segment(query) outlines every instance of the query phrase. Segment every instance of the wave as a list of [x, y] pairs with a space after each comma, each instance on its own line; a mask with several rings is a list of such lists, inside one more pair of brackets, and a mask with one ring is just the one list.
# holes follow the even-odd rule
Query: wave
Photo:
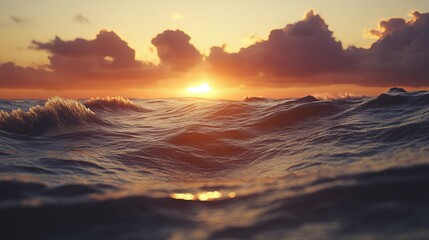
[[86, 106], [86, 107], [94, 111], [97, 110], [106, 110], [110, 111], [121, 110], [144, 111], [145, 110], [141, 107], [137, 105], [130, 100], [122, 97], [118, 96], [116, 97], [96, 98], [92, 98], [87, 100], [82, 104]]
[[[262, 239], [266, 238], [279, 239], [294, 239], [298, 235], [297, 239], [351, 239], [373, 239], [382, 239], [385, 234], [398, 232], [407, 233], [404, 237], [396, 237], [392, 239], [427, 239], [427, 224], [425, 216], [427, 212], [427, 202], [429, 195], [426, 190], [429, 185], [429, 169], [427, 164], [409, 167], [387, 169], [376, 172], [371, 172], [354, 175], [344, 175], [336, 178], [324, 179], [313, 183], [314, 190], [299, 192], [293, 197], [287, 196], [274, 200], [275, 204], [266, 204], [266, 210], [259, 215], [258, 220], [240, 227], [234, 226], [222, 229], [213, 233], [210, 239]], [[413, 230], [426, 231], [425, 237], [419, 237], [413, 236]], [[327, 231], [321, 237], [321, 228]], [[307, 229], [308, 225], [313, 228]], [[420, 209], [416, 211], [412, 209]]]
[[38, 135], [42, 133], [55, 128], [71, 126], [76, 126], [89, 123], [100, 123], [102, 122], [93, 111], [77, 101], [69, 99], [65, 99], [58, 97], [54, 97], [49, 99], [43, 106], [38, 105], [30, 107], [28, 111], [23, 111], [21, 108], [9, 112], [0, 111], [0, 130], [14, 133], [32, 135]]
[[388, 92], [389, 94], [402, 93], [407, 93], [407, 91], [405, 89], [396, 87], [391, 88]]
[[244, 99], [245, 102], [257, 102], [266, 101], [267, 99], [261, 96], [246, 96]]
[[315, 97], [310, 95], [309, 96], [303, 97], [296, 100], [297, 103], [305, 103], [316, 102], [320, 100]]
[[[311, 102], [303, 104], [284, 110], [280, 110], [278, 109], [272, 113], [258, 121], [254, 126], [259, 129], [264, 129], [269, 130], [277, 128], [282, 128], [297, 124], [302, 123], [310, 119], [317, 119], [326, 116], [332, 115], [338, 113], [342, 109], [334, 103], [330, 102]], [[308, 98], [303, 101], [313, 100], [313, 98]]]
[[320, 93], [314, 94], [315, 98], [316, 98], [319, 100], [354, 100], [361, 99], [366, 97], [368, 97], [364, 95], [360, 95], [352, 93], [345, 92], [345, 93], [336, 94], [324, 93]]
[[399, 88], [392, 88], [386, 93], [380, 95], [375, 98], [370, 100], [364, 104], [364, 108], [384, 108], [405, 105], [421, 106], [429, 104], [429, 92], [426, 91], [414, 92], [409, 93], [403, 89]]

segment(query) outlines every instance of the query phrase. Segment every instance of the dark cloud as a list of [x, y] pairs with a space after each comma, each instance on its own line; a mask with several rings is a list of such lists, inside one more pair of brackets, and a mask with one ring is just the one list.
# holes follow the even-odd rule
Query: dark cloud
[[322, 18], [311, 11], [306, 16], [304, 20], [296, 23], [287, 25], [284, 29], [280, 29], [271, 31], [268, 40], [259, 42], [247, 48], [243, 48], [237, 53], [227, 53], [221, 48], [217, 47], [211, 48], [211, 53], [208, 59], [214, 69], [223, 73], [231, 73], [235, 75], [258, 75], [266, 77], [305, 77], [330, 72], [336, 72], [346, 70], [351, 61], [343, 50], [341, 42], [337, 41], [333, 38], [332, 33]]
[[393, 33], [393, 32], [403, 30], [407, 25], [407, 21], [406, 23], [405, 19], [399, 18], [392, 18], [391, 20], [385, 21], [380, 22], [380, 28], [383, 30], [370, 30], [370, 34], [378, 38], [383, 38]]
[[202, 56], [198, 50], [190, 43], [190, 38], [187, 34], [182, 31], [178, 30], [174, 31], [168, 30], [158, 35], [152, 40], [152, 44], [157, 48], [158, 55], [160, 59], [162, 64], [169, 66], [174, 70], [183, 71], [187, 70], [193, 67], [197, 64], [202, 61]]
[[91, 23], [89, 19], [81, 14], [76, 14], [73, 19], [74, 22], [82, 24], [89, 24]]
[[365, 72], [372, 75], [370, 85], [393, 85], [418, 86], [429, 86], [429, 14], [423, 14], [415, 12], [412, 19], [408, 21], [396, 18], [381, 22], [380, 26], [382, 30], [371, 30], [372, 33], [379, 37], [379, 40], [374, 43], [369, 49], [351, 49], [350, 52], [358, 58], [359, 62], [356, 68], [357, 72]]
[[[163, 68], [157, 67], [152, 64], [142, 62], [135, 60], [135, 51], [113, 31], [108, 31], [102, 30], [93, 40], [77, 39], [69, 41], [65, 41], [58, 37], [49, 42], [32, 41], [31, 49], [44, 50], [49, 52], [50, 63], [46, 69], [23, 68], [11, 63], [5, 63], [0, 66], [0, 87], [5, 88], [9, 87], [24, 88], [49, 88], [55, 89], [96, 87], [98, 88], [113, 87], [111, 86], [119, 87], [142, 86], [155, 84], [158, 79], [167, 77], [168, 74]], [[51, 80], [56, 78], [56, 82]]]
[[64, 41], [57, 36], [53, 41], [46, 43], [35, 41], [33, 41], [33, 46], [35, 49], [46, 50], [52, 54], [51, 61], [51, 67], [54, 69], [67, 67], [67, 61], [70, 60], [70, 64], [75, 65], [77, 61], [83, 64], [77, 67], [83, 67], [87, 64], [87, 68], [125, 68], [138, 67], [141, 63], [135, 60], [135, 50], [129, 47], [127, 43], [120, 38], [115, 32], [102, 30], [94, 40], [77, 39], [70, 41]]
[[335, 40], [330, 30], [322, 18], [311, 11], [306, 15], [305, 19], [296, 23], [287, 25], [284, 29], [273, 30], [267, 41], [262, 41], [243, 49], [236, 53], [228, 53], [221, 47], [212, 48], [208, 60], [214, 72], [221, 75], [228, 75], [236, 78], [242, 78], [242, 84], [274, 86], [288, 86], [292, 84], [307, 84], [348, 83], [367, 86], [385, 86], [398, 84], [408, 86], [429, 86], [429, 32], [429, 15], [415, 12], [412, 20], [408, 21], [398, 18], [380, 22], [380, 30], [373, 30], [369, 32], [379, 38], [369, 49], [352, 47], [347, 49], [343, 48], [341, 42]]
[[15, 23], [23, 27], [27, 26], [27, 24], [32, 20], [28, 18], [22, 18], [15, 16], [11, 15], [13, 16], [10, 16], [10, 20]]

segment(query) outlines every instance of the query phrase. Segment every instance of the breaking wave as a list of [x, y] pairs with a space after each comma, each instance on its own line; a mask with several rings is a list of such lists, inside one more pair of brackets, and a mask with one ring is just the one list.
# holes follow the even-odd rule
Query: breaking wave
[[27, 112], [19, 108], [10, 112], [0, 111], [0, 130], [14, 133], [32, 135], [38, 135], [50, 130], [87, 124], [107, 124], [97, 116], [96, 111], [130, 111], [145, 112], [143, 108], [135, 104], [131, 100], [120, 97], [92, 98], [87, 100], [82, 103], [78, 101], [70, 99], [65, 99], [58, 97], [49, 98], [43, 106], [39, 105], [30, 107]]
[[14, 133], [34, 135], [39, 134], [51, 129], [71, 126], [75, 126], [87, 123], [99, 123], [102, 121], [97, 118], [96, 114], [82, 104], [74, 100], [67, 99], [63, 99], [59, 97], [50, 98], [43, 106], [38, 105], [30, 107], [28, 111], [25, 111], [21, 109], [13, 110], [10, 112], [0, 111], [0, 129], [6, 131]]
[[83, 102], [84, 105], [88, 108], [94, 111], [97, 110], [112, 110], [110, 111], [119, 110], [126, 110], [139, 111], [143, 111], [145, 110], [141, 107], [135, 104], [130, 100], [119, 96], [115, 97], [97, 98], [92, 98]]

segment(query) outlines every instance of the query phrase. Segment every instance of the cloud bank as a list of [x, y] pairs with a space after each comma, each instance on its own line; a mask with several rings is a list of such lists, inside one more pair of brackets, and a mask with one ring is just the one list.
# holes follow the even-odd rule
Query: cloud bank
[[[222, 47], [212, 47], [208, 56], [203, 56], [191, 42], [191, 37], [181, 30], [167, 30], [152, 38], [152, 43], [156, 48], [160, 63], [156, 64], [135, 59], [135, 50], [124, 40], [113, 31], [101, 30], [95, 38], [90, 40], [79, 38], [72, 40], [63, 40], [59, 36], [48, 42], [32, 41], [31, 49], [49, 52], [50, 65], [38, 69], [29, 67], [21, 67], [11, 62], [0, 64], [0, 88], [76, 89], [87, 88], [114, 87], [120, 88], [153, 86], [162, 81], [179, 81], [191, 71], [202, 69], [223, 79], [223, 85], [236, 86], [240, 85], [253, 86], [284, 87], [305, 85], [344, 84], [353, 84], [363, 86], [390, 86], [394, 85], [422, 87], [429, 87], [429, 14], [414, 12], [411, 19], [393, 18], [380, 22], [379, 28], [368, 32], [378, 40], [369, 48], [344, 47], [340, 41], [334, 38], [333, 33], [322, 17], [310, 11], [303, 20], [287, 25], [283, 28], [272, 30], [268, 38], [233, 53], [228, 52]], [[195, 68], [202, 65], [205, 68]]]
[[236, 53], [227, 53], [223, 48], [213, 47], [208, 58], [213, 70], [219, 74], [248, 79], [247, 84], [264, 84], [278, 86], [286, 86], [299, 83], [323, 84], [327, 83], [348, 84], [355, 84], [365, 86], [388, 86], [393, 85], [416, 86], [429, 86], [429, 32], [429, 14], [414, 13], [410, 21], [396, 18], [380, 22], [380, 30], [371, 30], [370, 33], [379, 39], [368, 49], [352, 47], [344, 49], [341, 42], [336, 40], [325, 21], [319, 16], [310, 11], [302, 21], [288, 25], [284, 28], [271, 31], [268, 40], [260, 42], [243, 49]]
[[343, 49], [341, 42], [337, 41], [333, 38], [332, 33], [322, 18], [311, 11], [306, 15], [304, 20], [296, 23], [287, 25], [284, 29], [278, 29], [271, 31], [268, 40], [259, 42], [246, 48], [241, 49], [238, 53], [227, 53], [223, 48], [217, 47], [212, 48], [208, 60], [211, 64], [214, 70], [226, 75], [230, 74], [236, 77], [251, 76], [274, 79], [285, 77], [292, 77], [296, 78], [307, 77], [330, 72], [344, 72], [351, 65], [352, 60]]
[[25, 68], [18, 66], [11, 62], [0, 64], [0, 88], [22, 88], [55, 89], [59, 90], [66, 89], [109, 88], [115, 87], [124, 88], [156, 85], [160, 79], [179, 78], [184, 71], [188, 70], [201, 61], [202, 57], [193, 45], [189, 43], [190, 37], [181, 31], [167, 31], [153, 39], [162, 63], [157, 66], [151, 63], [136, 60], [134, 50], [113, 31], [101, 30], [95, 39], [89, 40], [78, 38], [74, 40], [65, 41], [58, 37], [48, 42], [32, 41], [31, 49], [47, 51], [49, 55], [50, 64], [44, 68], [38, 69], [30, 67]]

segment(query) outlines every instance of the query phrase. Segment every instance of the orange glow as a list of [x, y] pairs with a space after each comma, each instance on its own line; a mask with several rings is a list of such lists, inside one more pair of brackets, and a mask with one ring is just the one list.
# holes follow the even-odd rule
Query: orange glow
[[204, 83], [198, 86], [194, 86], [187, 88], [187, 91], [194, 94], [202, 94], [207, 93], [212, 91], [212, 90], [211, 86], [207, 83]]
[[229, 198], [235, 198], [236, 197], [236, 193], [234, 192], [230, 192], [228, 195]]

